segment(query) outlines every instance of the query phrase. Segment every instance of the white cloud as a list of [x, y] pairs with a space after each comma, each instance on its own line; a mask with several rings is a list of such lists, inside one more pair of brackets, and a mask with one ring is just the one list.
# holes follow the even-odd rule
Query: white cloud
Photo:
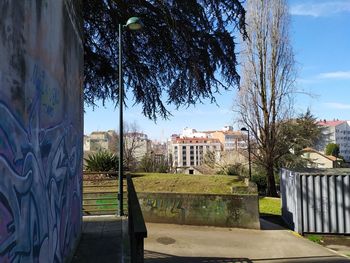
[[318, 78], [325, 79], [350, 79], [350, 71], [337, 71], [333, 72], [330, 72], [322, 73], [318, 75]]
[[304, 16], [309, 16], [316, 17], [333, 15], [334, 14], [344, 12], [350, 12], [350, 1], [346, 0], [347, 1], [331, 1], [320, 3], [307, 3], [291, 5], [290, 9], [290, 13], [293, 15]]
[[350, 109], [350, 104], [346, 104], [335, 102], [330, 102], [326, 103], [323, 103], [330, 108], [341, 110], [346, 110]]

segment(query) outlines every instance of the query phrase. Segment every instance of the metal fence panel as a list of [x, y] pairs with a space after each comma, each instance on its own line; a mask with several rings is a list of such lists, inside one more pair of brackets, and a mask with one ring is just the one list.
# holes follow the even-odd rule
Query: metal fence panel
[[291, 228], [300, 233], [323, 233], [346, 234], [350, 234], [350, 169], [307, 169], [299, 171], [293, 171], [282, 168], [281, 175], [282, 217]]
[[344, 203], [345, 209], [344, 213], [345, 221], [345, 232], [348, 233], [350, 232], [350, 176], [347, 176], [344, 181], [345, 181], [344, 186]]

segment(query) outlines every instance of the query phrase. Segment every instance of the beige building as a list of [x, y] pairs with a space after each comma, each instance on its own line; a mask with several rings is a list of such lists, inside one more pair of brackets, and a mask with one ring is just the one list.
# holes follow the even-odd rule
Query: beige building
[[328, 155], [325, 155], [312, 148], [304, 148], [302, 152], [302, 157], [308, 160], [309, 161], [308, 166], [310, 168], [334, 168], [339, 167], [339, 163], [341, 160], [336, 158], [336, 157]]
[[200, 169], [203, 168], [204, 161], [204, 157], [208, 158], [213, 165], [212, 169], [216, 167], [226, 166], [237, 162], [245, 164], [246, 159], [241, 152], [247, 149], [247, 136], [240, 131], [234, 131], [232, 126], [225, 126], [222, 130], [210, 131], [204, 131], [198, 132], [197, 130], [190, 128], [185, 128], [181, 135], [173, 135], [168, 142], [168, 158], [172, 167], [178, 171], [191, 173], [195, 174], [200, 173]]
[[130, 132], [124, 134], [124, 142], [126, 155], [130, 154], [137, 161], [141, 161], [141, 160], [146, 154], [151, 152], [151, 140], [149, 140], [147, 135], [143, 133], [137, 132]]
[[222, 145], [223, 152], [224, 151], [237, 151], [240, 149], [245, 148], [247, 147], [246, 143], [247, 139], [245, 134], [244, 133], [243, 135], [241, 131], [234, 131], [232, 126], [225, 126], [222, 130], [214, 131], [209, 131], [207, 132], [210, 138], [214, 138], [219, 140]]
[[108, 131], [96, 131], [92, 132], [89, 136], [84, 135], [84, 152], [91, 152], [104, 151], [102, 150], [113, 152], [117, 152], [117, 135], [114, 130], [110, 130]]
[[172, 166], [178, 171], [185, 168], [199, 166], [203, 164], [205, 155], [210, 152], [213, 153], [214, 157], [216, 161], [220, 161], [221, 145], [219, 140], [210, 138], [202, 138], [172, 137], [172, 138], [169, 144], [169, 152], [171, 156]]

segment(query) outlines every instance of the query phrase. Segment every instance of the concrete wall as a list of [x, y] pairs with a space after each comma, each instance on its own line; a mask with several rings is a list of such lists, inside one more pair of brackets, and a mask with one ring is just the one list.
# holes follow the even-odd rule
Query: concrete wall
[[204, 225], [211, 226], [232, 227], [260, 229], [258, 205], [258, 195], [221, 195], [199, 194], [154, 193], [145, 193], [137, 192], [144, 218], [146, 222], [183, 224], [190, 225]]
[[0, 262], [63, 262], [69, 258], [73, 252], [81, 233], [81, 197], [83, 120], [82, 115], [83, 104], [82, 95], [83, 54], [81, 38], [72, 2], [60, 0], [49, 1], [45, 0], [2, 0], [0, 4]]

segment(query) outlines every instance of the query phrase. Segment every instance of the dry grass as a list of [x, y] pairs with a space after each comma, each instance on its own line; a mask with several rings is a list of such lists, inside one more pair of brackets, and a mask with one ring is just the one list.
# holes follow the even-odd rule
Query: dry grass
[[231, 194], [231, 187], [245, 187], [244, 183], [236, 176], [212, 175], [197, 175], [175, 174], [147, 173], [138, 173], [133, 175], [133, 181], [137, 192], [167, 192], [184, 193], [219, 194]]

